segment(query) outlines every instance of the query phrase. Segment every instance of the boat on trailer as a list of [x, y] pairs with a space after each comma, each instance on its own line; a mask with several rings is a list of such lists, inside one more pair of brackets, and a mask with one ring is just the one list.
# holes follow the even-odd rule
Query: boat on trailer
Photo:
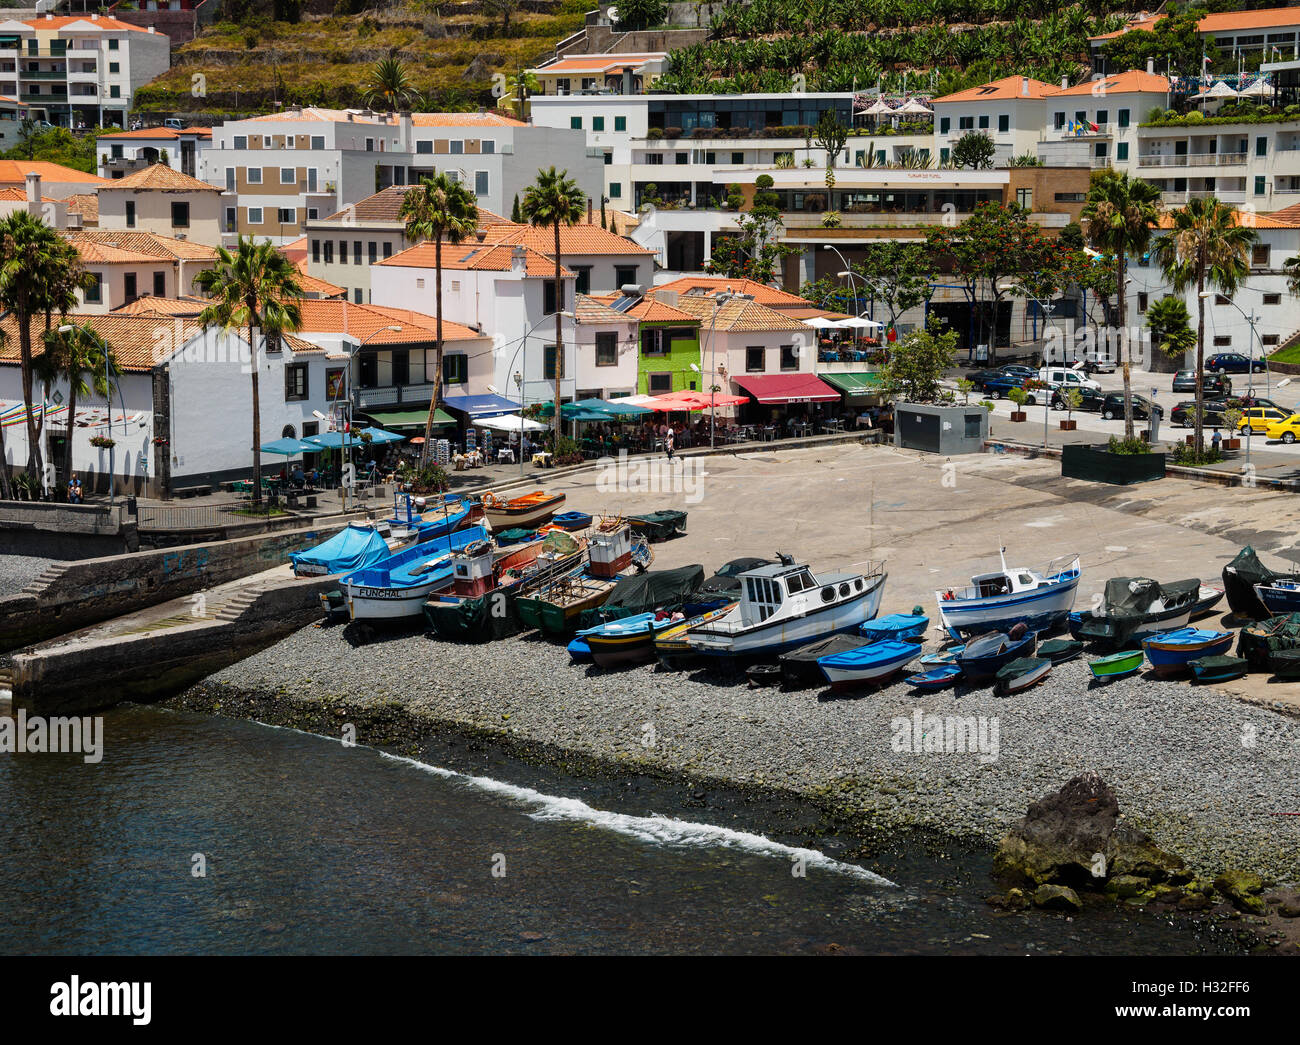
[[1079, 555], [1062, 556], [1051, 561], [1040, 571], [1022, 567], [1008, 568], [1003, 547], [1000, 551], [1001, 570], [973, 576], [968, 586], [935, 591], [941, 625], [954, 639], [991, 632], [1005, 632], [1021, 622], [1032, 632], [1046, 632], [1062, 625], [1072, 609], [1081, 575]]
[[[790, 556], [782, 555], [779, 562], [741, 573], [741, 598], [734, 610], [692, 628], [686, 633], [690, 651], [709, 657], [733, 658], [772, 657], [834, 634], [853, 631], [877, 614], [887, 575], [882, 563], [870, 563], [866, 574], [838, 573], [815, 575], [806, 564], [796, 564]], [[913, 643], [914, 655], [920, 652]]]

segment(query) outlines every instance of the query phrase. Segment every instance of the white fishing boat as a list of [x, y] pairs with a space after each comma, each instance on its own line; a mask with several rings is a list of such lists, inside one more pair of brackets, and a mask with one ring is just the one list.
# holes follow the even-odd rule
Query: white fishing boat
[[776, 655], [836, 633], [853, 631], [877, 614], [887, 576], [883, 563], [870, 563], [865, 574], [841, 573], [814, 575], [806, 564], [796, 564], [789, 556], [780, 556], [781, 562], [740, 573], [741, 599], [734, 609], [721, 616], [702, 623], [688, 631], [686, 640], [691, 652], [707, 656], [739, 658]]
[[354, 620], [395, 620], [418, 617], [430, 593], [450, 585], [454, 577], [453, 552], [487, 539], [488, 532], [480, 525], [464, 529], [419, 543], [344, 577], [340, 585], [347, 602], [349, 616]]
[[1030, 632], [1048, 631], [1063, 624], [1072, 609], [1081, 575], [1080, 561], [1077, 555], [1062, 556], [1051, 561], [1040, 571], [1022, 567], [1008, 568], [1003, 547], [1000, 551], [1001, 570], [973, 576], [968, 586], [935, 591], [941, 624], [954, 639], [987, 632], [1008, 631], [1018, 623], [1024, 623]]

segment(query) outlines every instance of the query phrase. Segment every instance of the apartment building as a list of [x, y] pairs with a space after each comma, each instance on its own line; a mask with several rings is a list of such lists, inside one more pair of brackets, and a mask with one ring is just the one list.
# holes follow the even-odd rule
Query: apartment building
[[192, 127], [179, 130], [163, 127], [153, 127], [111, 133], [97, 136], [97, 169], [105, 178], [116, 179], [147, 166], [164, 162], [185, 174], [194, 177], [198, 169], [198, 153], [212, 141], [212, 129], [203, 127]]
[[934, 148], [940, 164], [949, 163], [956, 140], [969, 133], [983, 133], [992, 138], [995, 148], [995, 165], [1005, 165], [1014, 158], [1026, 154], [1033, 154], [1047, 124], [1047, 99], [1059, 90], [1056, 86], [1029, 77], [1012, 76], [931, 100], [934, 117]]
[[[1219, 54], [1236, 56], [1264, 53], [1265, 57], [1287, 57], [1300, 58], [1300, 7], [1283, 7], [1246, 11], [1230, 11], [1205, 14], [1198, 23], [1198, 33], [1205, 40], [1212, 38]], [[1104, 47], [1109, 40], [1135, 30], [1151, 31], [1163, 18], [1164, 14], [1134, 21], [1120, 31], [1089, 38], [1095, 69], [1104, 71]]]
[[125, 126], [136, 90], [167, 71], [170, 65], [170, 42], [167, 35], [100, 14], [61, 16], [46, 14], [35, 18], [0, 20], [0, 94], [26, 104], [32, 117], [69, 128], [112, 125]]
[[162, 163], [136, 171], [100, 187], [98, 192], [97, 225], [99, 229], [138, 230], [215, 247], [221, 246], [221, 192], [216, 187], [188, 176]]
[[211, 266], [216, 259], [216, 249], [197, 242], [182, 240], [138, 230], [82, 229], [66, 233], [68, 241], [77, 249], [84, 267], [93, 280], [90, 288], [77, 292], [81, 310], [91, 315], [114, 311], [147, 295], [159, 298], [174, 298], [196, 294], [194, 280], [198, 273]]
[[225, 190], [223, 222], [229, 239], [246, 234], [282, 245], [300, 237], [310, 223], [335, 214], [391, 186], [409, 186], [436, 172], [444, 172], [469, 187], [482, 207], [498, 213], [509, 210], [514, 198], [535, 180], [537, 169], [555, 166], [566, 169], [586, 193], [600, 192], [600, 158], [589, 156], [581, 134], [555, 134], [494, 113], [440, 114], [393, 114], [294, 107], [278, 113], [226, 123], [214, 129], [211, 147], [201, 152], [198, 176]]
[[532, 70], [540, 85], [540, 93], [548, 95], [640, 94], [650, 88], [656, 78], [666, 72], [669, 56], [666, 52], [644, 52], [646, 53], [562, 55]]
[[0, 95], [0, 151], [6, 151], [14, 147], [19, 139], [19, 130], [21, 121], [27, 117], [27, 106], [20, 102], [17, 98]]

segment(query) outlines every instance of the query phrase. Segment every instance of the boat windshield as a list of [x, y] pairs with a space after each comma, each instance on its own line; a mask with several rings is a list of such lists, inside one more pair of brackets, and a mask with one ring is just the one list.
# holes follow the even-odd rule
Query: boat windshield
[[775, 612], [782, 602], [782, 591], [780, 583], [776, 579], [757, 577], [745, 577], [747, 601], [752, 614], [756, 615], [759, 621], [765, 620]]

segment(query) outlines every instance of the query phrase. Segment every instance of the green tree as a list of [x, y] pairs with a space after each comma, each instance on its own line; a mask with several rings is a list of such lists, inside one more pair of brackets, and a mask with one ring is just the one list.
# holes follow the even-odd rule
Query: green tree
[[934, 401], [940, 394], [940, 382], [945, 372], [953, 366], [958, 337], [955, 331], [945, 330], [943, 322], [932, 314], [924, 328], [913, 331], [903, 338], [881, 370], [883, 385], [900, 400], [912, 402]]
[[234, 251], [219, 246], [214, 266], [197, 274], [195, 285], [213, 300], [199, 313], [198, 322], [204, 327], [217, 326], [226, 331], [246, 330], [250, 359], [253, 469], [252, 496], [254, 505], [261, 503], [261, 445], [258, 332], [262, 335], [263, 351], [268, 339], [298, 330], [301, 325], [301, 301], [303, 294], [296, 269], [286, 256], [268, 242], [258, 242], [240, 235]]
[[1131, 360], [1130, 339], [1126, 321], [1126, 271], [1129, 256], [1146, 253], [1159, 215], [1160, 191], [1151, 183], [1114, 170], [1107, 170], [1093, 179], [1081, 216], [1086, 225], [1086, 238], [1092, 248], [1114, 260], [1118, 310], [1118, 343], [1122, 353], [1123, 382], [1125, 395], [1125, 440], [1134, 439], [1131, 388]]
[[529, 106], [528, 99], [530, 95], [538, 93], [543, 89], [540, 79], [531, 71], [517, 70], [515, 74], [507, 78], [505, 86], [505, 93], [511, 100], [511, 106], [515, 111], [515, 115], [520, 119], [525, 119], [528, 113]]
[[617, 7], [618, 14], [617, 27], [619, 32], [624, 32], [644, 30], [663, 24], [668, 16], [668, 6], [665, 0], [619, 0]]
[[1197, 77], [1201, 71], [1202, 54], [1209, 57], [1212, 66], [1218, 61], [1218, 53], [1211, 38], [1202, 38], [1199, 32], [1199, 21], [1207, 12], [1207, 5], [1202, 4], [1161, 18], [1151, 30], [1130, 30], [1106, 42], [1103, 49], [1108, 69], [1116, 71], [1145, 68], [1147, 57], [1168, 58], [1173, 73]]
[[1249, 275], [1250, 248], [1258, 237], [1254, 229], [1242, 224], [1234, 211], [1215, 197], [1191, 199], [1186, 205], [1171, 212], [1172, 227], [1154, 242], [1154, 256], [1175, 292], [1184, 293], [1190, 285], [1197, 289], [1196, 374], [1197, 417], [1194, 449], [1198, 459], [1204, 452], [1203, 420], [1204, 395], [1203, 380], [1205, 327], [1205, 297], [1207, 286], [1230, 297]]
[[754, 197], [750, 210], [737, 217], [738, 235], [715, 237], [711, 256], [705, 267], [708, 272], [733, 278], [750, 278], [766, 285], [775, 282], [778, 270], [784, 258], [798, 253], [799, 249], [779, 242], [776, 237], [783, 224], [780, 198], [774, 190], [774, 182], [770, 175], [763, 174], [756, 179]]
[[[57, 328], [44, 332], [44, 351], [37, 361], [38, 374], [45, 385], [45, 393], [47, 400], [52, 385], [65, 380], [68, 386], [67, 411], [67, 438], [64, 445], [62, 467], [65, 476], [71, 476], [73, 469], [73, 432], [78, 400], [93, 393], [104, 398], [110, 409], [114, 387], [108, 375], [116, 369], [116, 362], [110, 346], [106, 349], [92, 325], [88, 323], [81, 325], [71, 324], [67, 332]], [[66, 497], [66, 488], [55, 490], [57, 500]], [[87, 384], [87, 374], [92, 382]]]
[[928, 300], [935, 274], [934, 257], [925, 244], [895, 240], [879, 240], [866, 247], [863, 260], [852, 265], [852, 269], [866, 284], [873, 299], [883, 305], [888, 315], [887, 330], [895, 328], [900, 315]]
[[481, 9], [484, 14], [490, 16], [500, 15], [502, 21], [501, 36], [506, 37], [510, 36], [510, 18], [522, 5], [522, 0], [481, 0]]
[[555, 307], [555, 337], [556, 349], [554, 373], [555, 384], [554, 407], [554, 443], [558, 449], [561, 432], [561, 399], [560, 395], [564, 356], [561, 315], [565, 301], [561, 252], [561, 227], [575, 225], [582, 219], [585, 195], [575, 182], [567, 177], [567, 170], [558, 173], [554, 166], [538, 173], [537, 181], [526, 189], [522, 210], [527, 221], [534, 226], [552, 228], [554, 237]]
[[1185, 302], [1181, 297], [1167, 295], [1149, 305], [1145, 318], [1152, 346], [1173, 354], [1184, 351], [1196, 342], [1190, 327], [1190, 314]]
[[995, 145], [992, 138], [987, 133], [970, 131], [960, 137], [952, 148], [951, 159], [954, 166], [958, 168], [986, 169], [992, 167], [995, 154]]
[[436, 410], [442, 396], [443, 378], [443, 304], [442, 245], [444, 240], [454, 245], [462, 242], [475, 232], [478, 222], [478, 210], [476, 200], [466, 187], [442, 171], [431, 177], [422, 178], [420, 185], [405, 195], [400, 213], [405, 222], [405, 235], [413, 242], [428, 240], [434, 243], [435, 279], [435, 380], [427, 417], [421, 460], [427, 460], [432, 444], [432, 433]]
[[377, 61], [371, 69], [371, 83], [367, 86], [365, 97], [367, 106], [371, 108], [382, 108], [394, 112], [400, 109], [408, 109], [420, 103], [420, 97], [402, 59], [391, 56]]
[[511, 213], [511, 221], [517, 224], [523, 224], [522, 212], [520, 208], [520, 199], [517, 192], [514, 197]]
[[830, 192], [835, 186], [835, 167], [848, 136], [848, 129], [841, 123], [833, 108], [823, 111], [816, 127], [815, 135], [819, 147], [824, 150], [826, 158], [826, 176], [825, 181], [828, 192], [828, 207], [830, 203]]

